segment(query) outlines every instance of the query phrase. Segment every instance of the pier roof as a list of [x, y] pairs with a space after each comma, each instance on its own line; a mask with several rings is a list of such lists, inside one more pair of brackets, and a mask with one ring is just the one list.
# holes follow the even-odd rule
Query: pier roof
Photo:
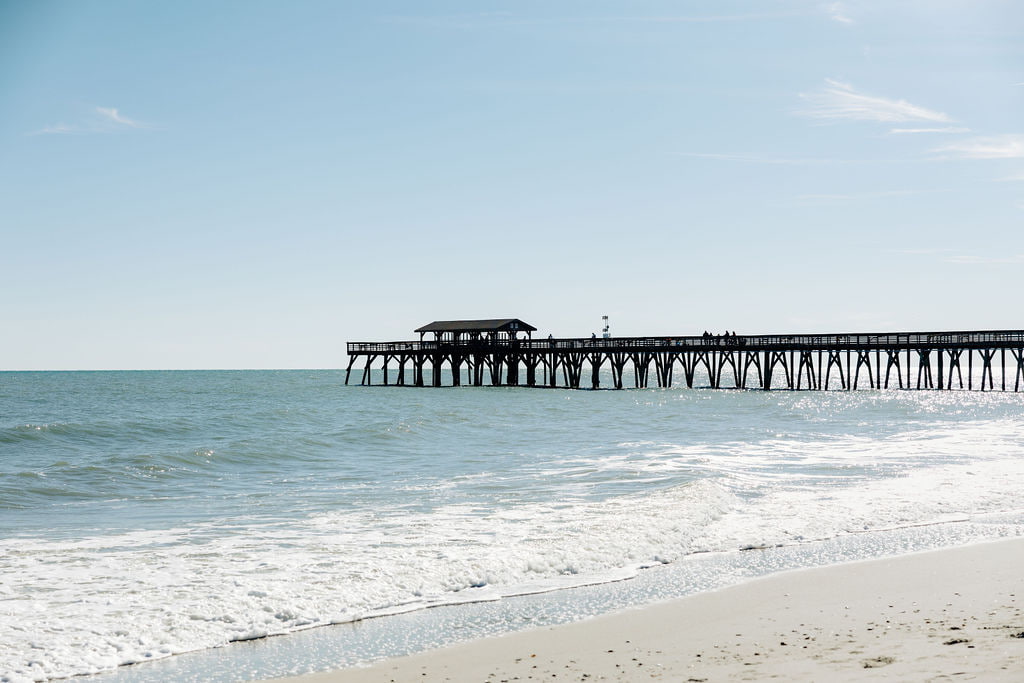
[[518, 319], [507, 319], [464, 320], [446, 321], [434, 321], [415, 330], [416, 333], [439, 332], [495, 332], [518, 331], [536, 331], [536, 328]]

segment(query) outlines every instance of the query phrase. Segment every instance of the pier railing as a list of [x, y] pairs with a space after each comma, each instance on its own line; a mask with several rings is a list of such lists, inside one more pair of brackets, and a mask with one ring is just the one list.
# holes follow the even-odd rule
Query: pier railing
[[575, 338], [432, 341], [354, 342], [347, 343], [348, 355], [418, 353], [456, 349], [486, 352], [498, 350], [516, 350], [542, 352], [546, 350], [605, 351], [701, 349], [726, 350], [740, 348], [748, 350], [782, 349], [795, 350], [838, 350], [931, 349], [952, 346], [971, 348], [1003, 348], [1024, 346], [1024, 330], [1006, 331], [952, 331], [936, 332], [775, 335], [736, 335], [626, 337], [604, 338]]

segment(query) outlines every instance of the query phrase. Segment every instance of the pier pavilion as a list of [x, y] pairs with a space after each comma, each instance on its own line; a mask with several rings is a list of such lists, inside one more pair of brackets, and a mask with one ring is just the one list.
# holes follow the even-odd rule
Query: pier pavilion
[[[657, 387], [671, 387], [679, 374], [690, 388], [696, 379], [710, 388], [817, 390], [870, 388], [998, 390], [1019, 392], [1024, 376], [1024, 330], [767, 335], [730, 335], [532, 339], [536, 328], [519, 319], [511, 319], [436, 321], [417, 329], [419, 341], [375, 342], [348, 342], [347, 384], [356, 361], [364, 360], [360, 384], [371, 384], [373, 365], [379, 361], [383, 384], [389, 384], [389, 370], [397, 369], [394, 385], [424, 386], [429, 371], [429, 385], [440, 387], [446, 374], [452, 387], [461, 385], [464, 377], [472, 385], [580, 388], [601, 388], [601, 369], [610, 368], [612, 388], [624, 389], [624, 375], [631, 374], [633, 388], [649, 387], [652, 367]], [[981, 374], [975, 379], [975, 363]]]

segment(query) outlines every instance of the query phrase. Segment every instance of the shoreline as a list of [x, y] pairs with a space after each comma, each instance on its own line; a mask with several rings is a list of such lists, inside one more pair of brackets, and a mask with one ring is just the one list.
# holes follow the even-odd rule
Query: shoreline
[[510, 633], [354, 667], [273, 680], [279, 683], [367, 683], [371, 681], [598, 680], [756, 680], [775, 676], [798, 680], [922, 680], [956, 675], [957, 679], [1020, 680], [1024, 674], [1024, 579], [1018, 568], [1024, 564], [1024, 539], [1015, 538], [897, 556], [780, 572], [713, 591], [629, 609], [571, 623]]

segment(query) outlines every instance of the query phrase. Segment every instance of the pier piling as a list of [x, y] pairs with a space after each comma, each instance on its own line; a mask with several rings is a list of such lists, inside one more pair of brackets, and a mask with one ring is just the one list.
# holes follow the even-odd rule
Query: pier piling
[[[436, 322], [419, 329], [420, 341], [380, 342], [349, 342], [345, 384], [349, 383], [355, 363], [364, 362], [360, 384], [371, 384], [373, 364], [379, 363], [383, 384], [390, 384], [389, 368], [398, 366], [393, 385], [407, 386], [407, 365], [412, 367], [412, 386], [425, 387], [425, 369], [429, 366], [431, 387], [442, 387], [445, 364], [450, 371], [450, 386], [461, 386], [464, 367], [467, 383], [477, 386], [521, 386], [525, 378], [526, 387], [581, 388], [585, 368], [590, 370], [587, 386], [599, 390], [606, 363], [611, 373], [611, 389], [625, 389], [625, 377], [631, 374], [634, 388], [647, 388], [652, 364], [658, 388], [672, 387], [677, 364], [687, 387], [693, 387], [699, 374], [706, 376], [709, 388], [816, 390], [842, 389], [997, 390], [1019, 392], [1024, 378], [1024, 330], [945, 332], [915, 332], [781, 335], [566, 338], [532, 339], [533, 327], [517, 319], [490, 320]], [[981, 367], [977, 384], [974, 380], [975, 352]], [[1007, 368], [1013, 371], [1013, 383], [1007, 381]], [[997, 364], [1001, 379], [994, 380]], [[423, 338], [432, 331], [434, 340]], [[967, 377], [963, 376], [965, 354]]]

